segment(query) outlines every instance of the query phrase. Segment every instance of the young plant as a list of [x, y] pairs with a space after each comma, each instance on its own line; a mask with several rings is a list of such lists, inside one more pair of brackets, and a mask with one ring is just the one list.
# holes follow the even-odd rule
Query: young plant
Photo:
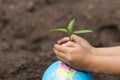
[[54, 32], [63, 32], [68, 34], [69, 38], [70, 41], [71, 39], [71, 35], [74, 34], [89, 33], [94, 32], [91, 30], [77, 30], [73, 31], [73, 28], [75, 24], [75, 18], [73, 18], [69, 23], [67, 27], [68, 28], [62, 28], [52, 29], [49, 31]]

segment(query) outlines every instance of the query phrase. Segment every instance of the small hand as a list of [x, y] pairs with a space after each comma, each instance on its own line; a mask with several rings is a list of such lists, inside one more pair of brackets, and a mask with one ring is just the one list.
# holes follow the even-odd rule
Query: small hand
[[[91, 53], [88, 49], [87, 49], [83, 47], [78, 43], [71, 41], [70, 41], [66, 42], [66, 41], [70, 38], [65, 37], [67, 38], [64, 38], [58, 41], [58, 44], [55, 44], [54, 47], [54, 51], [56, 54], [57, 58], [66, 63], [70, 66], [76, 69], [86, 70], [89, 65], [91, 56], [90, 52]], [[65, 42], [67, 43], [65, 43], [61, 45], [62, 42]]]
[[[72, 35], [71, 38], [72, 41], [77, 43], [80, 44], [81, 47], [86, 48], [86, 49], [91, 51], [91, 54], [93, 52], [95, 48], [88, 43], [88, 41], [81, 37], [74, 35]], [[69, 41], [69, 37], [65, 37], [59, 40], [58, 41], [57, 43], [60, 45], [61, 45]]]

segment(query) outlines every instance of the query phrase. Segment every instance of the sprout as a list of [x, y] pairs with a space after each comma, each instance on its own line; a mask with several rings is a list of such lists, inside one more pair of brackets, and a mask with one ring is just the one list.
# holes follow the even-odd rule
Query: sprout
[[89, 33], [94, 32], [91, 30], [77, 30], [73, 31], [73, 28], [75, 24], [75, 18], [73, 18], [69, 23], [67, 27], [68, 28], [62, 28], [52, 29], [49, 31], [54, 32], [63, 32], [68, 34], [70, 40], [71, 40], [71, 36], [72, 34], [76, 34]]

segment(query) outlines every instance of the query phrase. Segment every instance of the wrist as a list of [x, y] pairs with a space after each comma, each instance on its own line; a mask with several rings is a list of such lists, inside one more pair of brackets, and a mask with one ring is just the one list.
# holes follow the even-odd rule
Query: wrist
[[93, 47], [91, 50], [91, 54], [95, 55], [99, 55], [100, 51], [99, 49], [101, 48], [97, 48]]
[[91, 71], [91, 65], [93, 62], [95, 55], [93, 54], [87, 54], [87, 56], [85, 58], [85, 62], [83, 63], [86, 63], [85, 67], [84, 67], [86, 71]]

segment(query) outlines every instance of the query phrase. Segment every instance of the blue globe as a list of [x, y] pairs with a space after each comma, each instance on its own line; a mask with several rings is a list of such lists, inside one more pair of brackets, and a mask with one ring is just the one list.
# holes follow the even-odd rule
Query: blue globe
[[62, 62], [60, 61], [55, 61], [54, 63], [50, 65], [43, 75], [42, 80], [92, 80], [92, 76], [90, 72], [80, 71], [74, 69], [68, 66]]

